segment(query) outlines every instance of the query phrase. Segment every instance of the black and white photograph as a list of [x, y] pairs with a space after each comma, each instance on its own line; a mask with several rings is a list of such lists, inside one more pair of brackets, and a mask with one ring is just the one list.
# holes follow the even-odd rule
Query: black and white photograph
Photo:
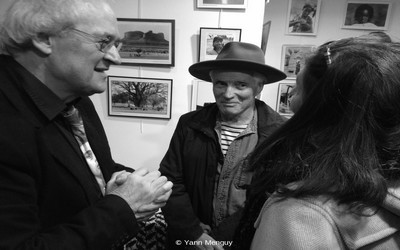
[[276, 111], [280, 114], [286, 117], [291, 117], [294, 113], [291, 111], [290, 106], [290, 94], [293, 89], [294, 89], [295, 85], [295, 81], [284, 81], [279, 83], [278, 90], [277, 106]]
[[343, 28], [350, 29], [375, 30], [387, 30], [391, 9], [391, 2], [377, 1], [348, 1], [346, 7]]
[[292, 78], [296, 78], [296, 77], [299, 72], [304, 66], [306, 57], [312, 52], [313, 52], [316, 47], [313, 45], [283, 45], [282, 48], [282, 59], [281, 70], [285, 72], [286, 74], [288, 79]]
[[321, 0], [289, 0], [287, 19], [287, 27], [286, 34], [290, 35], [294, 35], [315, 36], [317, 33], [319, 17], [321, 2]]
[[174, 56], [175, 20], [149, 19], [134, 19], [118, 18], [118, 26], [121, 37], [122, 46], [119, 52], [123, 64], [156, 66], [174, 66], [174, 62], [175, 54]]
[[200, 43], [199, 50], [199, 61], [211, 60], [215, 59], [225, 44], [234, 41], [240, 41], [241, 37], [241, 29], [214, 28], [210, 28], [200, 27], [199, 45]]
[[197, 0], [197, 8], [216, 8], [239, 9], [245, 9], [247, 5], [247, 1], [249, 0]]
[[108, 110], [110, 116], [116, 116], [139, 117], [151, 118], [170, 119], [171, 117], [172, 79], [141, 78], [137, 77], [113, 76], [108, 76]]

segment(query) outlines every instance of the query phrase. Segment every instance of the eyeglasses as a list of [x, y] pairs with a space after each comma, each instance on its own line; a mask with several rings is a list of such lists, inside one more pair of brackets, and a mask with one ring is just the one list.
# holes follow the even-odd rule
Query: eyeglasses
[[118, 52], [121, 49], [122, 45], [121, 41], [115, 40], [110, 36], [104, 37], [95, 36], [86, 32], [82, 31], [78, 29], [72, 28], [71, 31], [76, 33], [84, 38], [92, 40], [89, 42], [93, 42], [99, 45], [100, 47], [98, 48], [101, 52], [106, 53], [114, 46], [115, 46]]

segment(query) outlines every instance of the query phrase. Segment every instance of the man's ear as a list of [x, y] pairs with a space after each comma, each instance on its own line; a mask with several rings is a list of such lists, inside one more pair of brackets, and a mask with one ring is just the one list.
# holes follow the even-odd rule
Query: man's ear
[[257, 89], [257, 91], [256, 96], [260, 94], [262, 92], [264, 85], [264, 83], [261, 83]]
[[41, 34], [36, 35], [38, 36], [33, 37], [32, 42], [33, 46], [41, 52], [47, 55], [50, 55], [52, 51], [52, 41], [49, 35], [43, 34], [43, 33]]

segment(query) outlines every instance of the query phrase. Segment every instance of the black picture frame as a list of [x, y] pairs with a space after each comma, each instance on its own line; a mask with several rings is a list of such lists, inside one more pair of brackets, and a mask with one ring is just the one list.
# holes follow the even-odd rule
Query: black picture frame
[[235, 28], [220, 28], [200, 27], [199, 44], [199, 62], [207, 60], [213, 60], [218, 56], [219, 51], [214, 51], [213, 47], [213, 43], [214, 39], [218, 38], [222, 39], [222, 46], [229, 42], [236, 41], [241, 41], [241, 29]]
[[167, 19], [141, 19], [121, 18], [117, 18], [118, 27], [121, 37], [122, 46], [119, 52], [121, 57], [122, 64], [142, 66], [171, 67], [175, 65], [175, 20]]
[[114, 76], [109, 75], [107, 80], [108, 84], [108, 112], [109, 116], [137, 117], [146, 118], [169, 119], [171, 118], [172, 92], [173, 79], [147, 78], [138, 77]]

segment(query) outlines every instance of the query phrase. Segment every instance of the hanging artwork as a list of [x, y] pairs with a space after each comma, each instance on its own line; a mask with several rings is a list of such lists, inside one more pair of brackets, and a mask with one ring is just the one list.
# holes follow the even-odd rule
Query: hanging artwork
[[280, 114], [287, 117], [292, 117], [293, 113], [290, 108], [290, 94], [292, 90], [293, 90], [295, 86], [295, 82], [293, 81], [283, 81], [279, 83], [278, 90], [277, 106], [276, 111]]
[[316, 47], [313, 45], [284, 45], [283, 44], [282, 49], [281, 70], [284, 71], [287, 76], [288, 79], [293, 78], [297, 77], [296, 76], [299, 72], [304, 66], [307, 55], [314, 51]]
[[319, 15], [320, 10], [321, 0], [289, 0], [288, 12], [287, 17], [287, 23], [286, 34], [291, 35], [303, 35], [307, 36], [311, 35], [315, 35], [317, 34]]
[[174, 66], [174, 54], [175, 46], [174, 42], [175, 36], [175, 20], [145, 19], [137, 19], [117, 18], [119, 31], [122, 37], [122, 46], [119, 52], [123, 64], [150, 66]]
[[108, 76], [108, 111], [110, 116], [144, 117], [150, 118], [154, 118], [171, 119], [172, 79], [141, 78], [139, 77], [112, 76]]
[[345, 15], [343, 24], [343, 28], [350, 29], [376, 30], [388, 30], [388, 20], [390, 16], [391, 8], [391, 2], [379, 1], [348, 1], [346, 7]]
[[225, 44], [234, 41], [240, 41], [241, 37], [241, 29], [223, 28], [210, 28], [200, 27], [199, 45], [200, 43], [199, 50], [199, 62], [207, 60], [214, 60], [217, 56]]

